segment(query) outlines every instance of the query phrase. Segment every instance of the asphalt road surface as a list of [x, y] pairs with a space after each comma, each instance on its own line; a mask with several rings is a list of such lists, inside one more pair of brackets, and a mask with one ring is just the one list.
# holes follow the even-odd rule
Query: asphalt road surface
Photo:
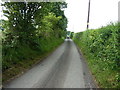
[[5, 88], [96, 88], [96, 86], [87, 66], [85, 61], [82, 57], [76, 46], [72, 40], [68, 39], [50, 55], [44, 60], [39, 64], [36, 65], [36, 66], [29, 70], [25, 73], [19, 77], [13, 80], [5, 85]]

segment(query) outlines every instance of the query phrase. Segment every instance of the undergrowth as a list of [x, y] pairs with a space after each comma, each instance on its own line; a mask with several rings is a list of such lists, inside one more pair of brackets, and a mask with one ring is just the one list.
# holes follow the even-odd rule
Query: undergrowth
[[77, 33], [74, 36], [74, 42], [79, 46], [82, 51], [84, 55], [87, 60], [89, 66], [92, 72], [92, 73], [96, 79], [99, 86], [99, 87], [104, 88], [120, 88], [120, 42], [120, 23], [114, 23], [116, 24], [111, 24], [104, 27], [102, 27], [98, 29], [92, 30], [88, 30], [83, 32]]
[[[52, 37], [51, 38], [43, 39], [44, 38], [40, 39], [40, 41], [39, 48], [35, 49], [37, 47], [33, 46], [32, 48], [28, 45], [20, 45], [15, 48], [16, 47], [12, 48], [5, 48], [6, 46], [5, 47], [3, 46], [4, 47], [3, 54], [6, 56], [3, 56], [3, 60], [4, 60], [2, 63], [3, 76], [2, 77], [3, 83], [4, 83], [11, 79], [12, 78], [16, 77], [16, 75], [18, 75], [30, 68], [35, 64], [38, 63], [45, 57], [49, 54], [58, 46], [63, 42], [63, 39], [59, 38], [59, 39]], [[6, 51], [10, 51], [8, 52], [6, 53]], [[6, 54], [4, 54], [5, 52]]]

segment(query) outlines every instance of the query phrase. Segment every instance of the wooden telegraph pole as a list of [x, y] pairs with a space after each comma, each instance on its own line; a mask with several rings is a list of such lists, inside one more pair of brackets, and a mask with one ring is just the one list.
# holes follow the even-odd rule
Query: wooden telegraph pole
[[87, 29], [89, 29], [89, 23], [90, 11], [90, 1], [92, 0], [89, 0], [88, 10], [88, 14], [87, 25]]

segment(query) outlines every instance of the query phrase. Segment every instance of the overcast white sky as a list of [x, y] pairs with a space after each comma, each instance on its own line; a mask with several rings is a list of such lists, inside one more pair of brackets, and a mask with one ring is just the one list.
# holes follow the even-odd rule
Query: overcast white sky
[[[90, 27], [88, 28], [93, 29], [98, 28], [102, 26], [104, 26], [111, 22], [117, 22], [118, 20], [118, 3], [120, 0], [91, 0], [91, 5], [90, 20]], [[68, 26], [67, 30], [71, 31], [78, 32], [86, 30], [87, 17], [88, 13], [88, 4], [89, 0], [67, 0], [65, 1], [69, 4], [68, 5], [67, 9], [65, 9], [65, 14], [68, 19], [69, 23], [68, 21]]]
[[[117, 22], [118, 20], [118, 3], [120, 0], [91, 0], [91, 8], [90, 17], [90, 21], [89, 25], [90, 24], [89, 28], [92, 29], [98, 28], [102, 26], [104, 26], [111, 22]], [[67, 30], [69, 31], [80, 32], [86, 30], [87, 17], [88, 13], [88, 4], [89, 0], [66, 0], [67, 4], [68, 2], [68, 6], [65, 10], [65, 14], [68, 19], [68, 26]], [[1, 17], [1, 13], [0, 11], [0, 15]], [[1, 7], [0, 9], [1, 11]], [[1, 3], [1, 0], [0, 1]]]

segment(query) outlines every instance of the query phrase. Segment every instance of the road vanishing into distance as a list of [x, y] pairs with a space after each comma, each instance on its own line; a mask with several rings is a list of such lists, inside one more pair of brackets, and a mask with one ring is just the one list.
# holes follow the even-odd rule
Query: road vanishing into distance
[[86, 63], [84, 59], [83, 59], [81, 54], [78, 50], [76, 46], [72, 40], [70, 39], [66, 39], [64, 43], [60, 46], [50, 55], [41, 62], [35, 66], [31, 69], [29, 70], [19, 77], [7, 83], [4, 87], [7, 88], [95, 88], [97, 87], [90, 73]]

